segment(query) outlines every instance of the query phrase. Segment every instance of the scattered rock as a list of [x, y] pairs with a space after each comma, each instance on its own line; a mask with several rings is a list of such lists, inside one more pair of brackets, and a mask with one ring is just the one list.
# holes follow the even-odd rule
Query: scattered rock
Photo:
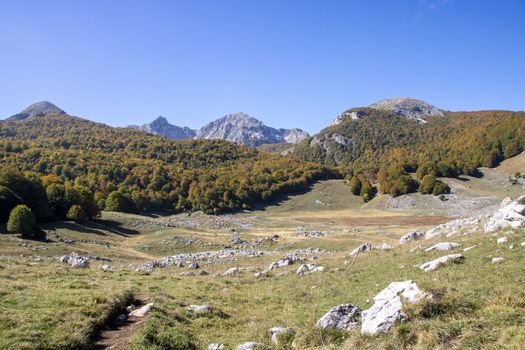
[[377, 249], [384, 250], [390, 250], [394, 248], [392, 245], [385, 242], [384, 241], [381, 245], [377, 246]]
[[196, 275], [199, 276], [206, 276], [210, 274], [208, 272], [204, 270], [199, 270], [201, 271], [198, 271]]
[[525, 226], [525, 194], [514, 201], [510, 197], [503, 200], [499, 208], [484, 226], [484, 230], [488, 233], [496, 231], [500, 229], [510, 228], [514, 229]]
[[362, 312], [362, 321], [361, 334], [373, 334], [389, 331], [396, 321], [404, 319], [403, 306], [402, 301], [413, 303], [421, 300], [430, 297], [427, 293], [419, 289], [416, 283], [410, 280], [402, 282], [393, 282], [386, 288], [379, 293], [374, 299], [374, 305], [370, 308]]
[[237, 237], [234, 237], [231, 241], [231, 243], [236, 245], [246, 243], [246, 241], [241, 239], [242, 238]]
[[254, 274], [254, 276], [259, 278], [262, 277], [269, 277], [269, 272], [268, 270], [264, 270], [259, 272], [258, 272]]
[[508, 240], [508, 238], [506, 237], [502, 237], [498, 238], [496, 242], [498, 243], [496, 244], [501, 244], [507, 242]]
[[208, 346], [208, 350], [220, 350], [224, 349], [224, 345], [222, 344], [216, 343], [212, 343], [214, 344], [209, 344]]
[[258, 350], [258, 348], [263, 348], [264, 346], [264, 344], [255, 342], [247, 342], [237, 346], [236, 350]]
[[188, 262], [187, 265], [188, 269], [199, 269], [200, 267], [198, 263], [196, 262]]
[[223, 276], [228, 276], [228, 277], [240, 275], [241, 271], [240, 269], [236, 267], [232, 267], [223, 273]]
[[456, 243], [450, 242], [443, 242], [434, 245], [430, 247], [425, 249], [425, 252], [429, 252], [434, 250], [441, 251], [445, 251], [454, 249], [459, 247], [461, 245]]
[[73, 268], [88, 268], [90, 264], [89, 263], [89, 257], [87, 257], [81, 256], [74, 252], [67, 256], [62, 256], [59, 261], [67, 263]]
[[279, 345], [279, 338], [283, 335], [293, 335], [296, 333], [294, 329], [290, 327], [274, 327], [269, 330], [269, 331], [272, 342], [276, 345]]
[[497, 258], [492, 258], [492, 264], [495, 264], [500, 263], [505, 261], [505, 258], [501, 257], [495, 257]]
[[125, 314], [121, 314], [117, 317], [117, 321], [120, 322], [125, 322], [127, 319], [127, 315]]
[[195, 314], [208, 314], [212, 312], [212, 310], [211, 306], [207, 305], [191, 305], [186, 308], [186, 310], [189, 312]]
[[272, 270], [280, 268], [291, 265], [298, 261], [303, 261], [304, 259], [295, 255], [291, 255], [293, 256], [288, 256], [278, 261], [271, 264], [268, 270]]
[[438, 269], [441, 265], [451, 263], [459, 263], [463, 261], [465, 259], [463, 255], [459, 254], [450, 254], [425, 263], [420, 266], [420, 270], [421, 269], [426, 272], [434, 271], [434, 270]]
[[350, 254], [352, 256], [362, 252], [367, 252], [371, 250], [372, 248], [372, 247], [371, 243], [368, 242], [361, 245], [352, 251]]
[[180, 276], [191, 277], [195, 276], [195, 273], [190, 271], [185, 271], [187, 272], [182, 272], [181, 271]]
[[356, 328], [358, 323], [358, 318], [361, 313], [361, 308], [358, 306], [350, 304], [343, 304], [334, 307], [329, 311], [321, 318], [316, 322], [316, 327], [322, 329], [335, 329], [350, 330]]
[[149, 303], [138, 309], [131, 311], [129, 314], [130, 317], [143, 317], [150, 313], [150, 312], [154, 305], [153, 303]]
[[326, 269], [322, 266], [318, 266], [315, 264], [302, 264], [298, 269], [296, 273], [300, 276], [302, 276], [309, 273], [316, 272], [322, 272]]
[[424, 232], [418, 231], [411, 231], [402, 236], [399, 241], [400, 244], [405, 244], [411, 241], [420, 239], [421, 238], [424, 236]]
[[100, 268], [105, 272], [112, 272], [113, 269], [111, 265], [107, 264], [102, 264]]

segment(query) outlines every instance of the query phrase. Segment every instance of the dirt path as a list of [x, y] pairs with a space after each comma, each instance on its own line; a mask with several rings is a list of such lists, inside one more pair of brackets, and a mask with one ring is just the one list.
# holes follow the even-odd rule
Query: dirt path
[[[114, 320], [113, 322], [100, 332], [99, 336], [94, 344], [94, 349], [99, 350], [130, 350], [130, 339], [137, 333], [139, 329], [149, 317], [149, 314], [144, 317], [128, 317], [126, 321], [122, 322], [123, 321]], [[138, 294], [132, 302], [133, 305], [139, 307], [144, 305], [147, 303], [148, 297], [144, 294]]]

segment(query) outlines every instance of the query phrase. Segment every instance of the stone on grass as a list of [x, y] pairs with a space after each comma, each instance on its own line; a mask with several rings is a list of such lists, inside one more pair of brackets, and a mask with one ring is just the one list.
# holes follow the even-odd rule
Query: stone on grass
[[350, 304], [342, 304], [334, 307], [329, 311], [321, 318], [316, 322], [316, 327], [320, 329], [333, 329], [350, 330], [356, 328], [358, 323], [358, 319], [361, 313], [361, 308], [358, 306]]
[[293, 335], [296, 333], [294, 329], [290, 327], [274, 327], [269, 330], [269, 331], [272, 342], [276, 345], [279, 345], [279, 338], [284, 335]]
[[105, 272], [111, 272], [113, 269], [111, 265], [107, 264], [102, 264], [100, 268]]
[[494, 257], [496, 258], [492, 258], [492, 264], [495, 264], [500, 263], [505, 261], [505, 258], [501, 257]]
[[386, 288], [374, 297], [374, 305], [370, 308], [362, 312], [362, 319], [361, 334], [374, 334], [389, 331], [395, 322], [405, 318], [402, 301], [410, 303], [414, 303], [431, 296], [423, 291], [413, 281], [410, 280], [401, 282], [393, 282]]
[[420, 239], [421, 238], [424, 236], [424, 232], [416, 231], [411, 231], [402, 236], [399, 241], [400, 244], [405, 244], [411, 241]]
[[498, 238], [496, 242], [498, 243], [496, 244], [501, 244], [507, 242], [508, 240], [508, 238], [506, 237], [502, 237]]
[[377, 249], [386, 250], [394, 249], [392, 248], [394, 247], [390, 244], [385, 242], [384, 241], [381, 245], [377, 246]]
[[68, 256], [62, 256], [59, 261], [67, 263], [73, 268], [88, 268], [90, 264], [89, 262], [89, 258], [81, 256], [74, 252], [73, 252]]
[[460, 245], [461, 244], [450, 242], [442, 242], [434, 245], [425, 249], [425, 252], [429, 252], [434, 250], [441, 251], [451, 250], [459, 247]]
[[464, 261], [464, 256], [460, 254], [450, 254], [425, 263], [420, 266], [420, 269], [426, 272], [428, 272], [433, 271], [437, 269], [442, 265], [450, 263], [459, 263]]
[[224, 345], [219, 343], [212, 343], [214, 344], [209, 344], [208, 346], [208, 350], [220, 350], [224, 349]]
[[315, 272], [322, 272], [326, 269], [322, 266], [318, 266], [315, 264], [302, 264], [298, 269], [296, 273], [300, 276], [303, 276], [310, 273]]
[[258, 348], [264, 348], [264, 344], [255, 342], [247, 342], [237, 346], [236, 350], [258, 350]]
[[371, 251], [372, 247], [371, 243], [367, 242], [367, 243], [362, 244], [355, 249], [350, 253], [351, 256], [355, 255], [359, 253]]
[[293, 265], [295, 262], [305, 260], [295, 255], [291, 255], [293, 256], [288, 256], [278, 261], [271, 264], [269, 268], [269, 270], [272, 270], [280, 268], [291, 265]]
[[472, 246], [470, 246], [463, 249], [464, 252], [468, 251], [476, 247], [476, 245]]
[[207, 305], [191, 305], [186, 308], [186, 310], [189, 312], [195, 314], [208, 314], [212, 312], [212, 310], [211, 306]]
[[223, 273], [223, 276], [232, 277], [230, 276], [235, 276], [239, 275], [241, 271], [240, 269], [236, 267], [232, 267]]
[[154, 304], [152, 303], [148, 303], [140, 308], [132, 311], [129, 314], [129, 316], [134, 317], [143, 317], [150, 313], [151, 309], [152, 309]]

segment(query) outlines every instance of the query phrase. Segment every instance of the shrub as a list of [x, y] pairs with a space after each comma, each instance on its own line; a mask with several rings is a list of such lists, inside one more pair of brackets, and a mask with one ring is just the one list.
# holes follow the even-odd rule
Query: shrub
[[83, 223], [87, 219], [87, 215], [83, 208], [79, 205], [72, 205], [67, 214], [67, 219], [72, 220], [78, 223]]
[[115, 191], [110, 193], [105, 203], [105, 210], [110, 211], [125, 212], [132, 213], [136, 212], [136, 207], [132, 200], [128, 197], [120, 192]]
[[31, 209], [24, 205], [18, 205], [10, 212], [9, 219], [7, 225], [7, 231], [14, 233], [20, 233], [25, 238], [33, 238], [35, 230], [35, 217]]

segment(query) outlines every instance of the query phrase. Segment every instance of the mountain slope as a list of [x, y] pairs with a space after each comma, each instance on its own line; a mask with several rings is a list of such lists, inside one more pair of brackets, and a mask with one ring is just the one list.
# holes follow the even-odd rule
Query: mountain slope
[[525, 113], [507, 111], [447, 112], [440, 116], [431, 116], [426, 118], [426, 123], [414, 123], [413, 119], [398, 115], [395, 111], [366, 108], [357, 108], [347, 111], [347, 115], [357, 115], [357, 118], [343, 118], [339, 124], [330, 126], [316, 135], [301, 142], [296, 148], [295, 153], [307, 160], [349, 166], [354, 173], [367, 172], [375, 173], [381, 168], [397, 163], [403, 164], [409, 170], [415, 171], [418, 167], [426, 163], [439, 164], [446, 164], [452, 173], [474, 174], [477, 167], [482, 166], [492, 167], [498, 164], [501, 160], [517, 154], [525, 147]]
[[42, 115], [51, 113], [52, 114], [63, 115], [67, 115], [66, 112], [55, 105], [47, 101], [43, 101], [32, 104], [28, 107], [19, 113], [12, 116], [6, 120], [22, 120], [33, 117], [38, 115]]
[[217, 140], [197, 140], [175, 141], [126, 128], [114, 128], [75, 117], [49, 114], [42, 117], [16, 121], [0, 121], [0, 169], [11, 168], [59, 177], [62, 182], [80, 184], [89, 187], [95, 194], [95, 198], [101, 207], [110, 193], [117, 191], [131, 204], [131, 211], [189, 211], [200, 210], [215, 213], [250, 207], [259, 203], [264, 203], [280, 195], [304, 189], [315, 179], [338, 176], [329, 169], [320, 165], [302, 161], [292, 156], [286, 157], [275, 156], [228, 142]]
[[150, 123], [139, 126], [133, 125], [127, 126], [130, 128], [144, 131], [151, 134], [158, 135], [174, 140], [179, 140], [190, 139], [194, 138], [196, 134], [195, 130], [191, 129], [187, 127], [181, 127], [174, 125], [170, 124], [164, 117], [160, 116], [154, 120]]
[[271, 144], [288, 142], [289, 143], [298, 143], [309, 135], [300, 129], [293, 129], [289, 130], [272, 128], [265, 125], [260, 121], [244, 113], [233, 113], [225, 116], [204, 126], [197, 131], [196, 138], [209, 139], [218, 139], [225, 140], [252, 147], [259, 146], [263, 144]]

